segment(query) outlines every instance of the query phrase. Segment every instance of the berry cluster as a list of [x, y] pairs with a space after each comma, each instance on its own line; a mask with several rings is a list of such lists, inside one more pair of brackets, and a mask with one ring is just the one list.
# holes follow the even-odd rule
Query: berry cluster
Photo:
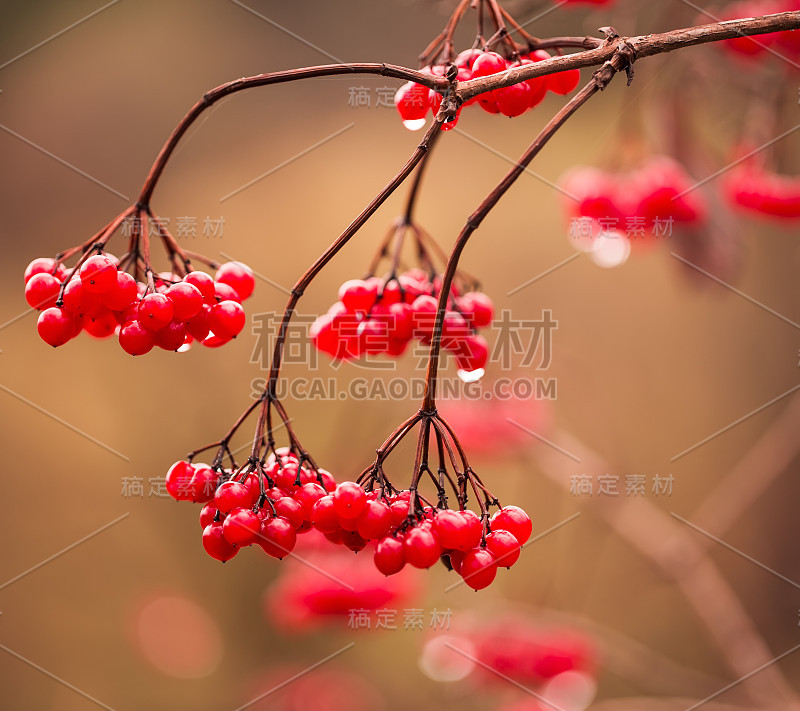
[[363, 550], [371, 542], [376, 542], [373, 559], [376, 568], [386, 576], [398, 573], [407, 565], [417, 568], [429, 568], [446, 555], [450, 566], [475, 590], [485, 588], [494, 580], [498, 566], [511, 567], [519, 558], [521, 545], [531, 536], [532, 524], [527, 514], [515, 505], [498, 510], [484, 526], [479, 516], [470, 510], [454, 510], [429, 506], [417, 508], [408, 489], [392, 495], [366, 490], [353, 480], [337, 483], [330, 473], [321, 469], [315, 471], [289, 450], [283, 449], [269, 456], [262, 468], [263, 476], [256, 472], [217, 471], [209, 465], [180, 460], [171, 466], [166, 476], [166, 489], [173, 498], [205, 504], [200, 515], [203, 545], [209, 556], [224, 562], [234, 557], [242, 547], [259, 544], [268, 555], [280, 559], [291, 553], [297, 543], [297, 536], [314, 528], [330, 541], [356, 552]]
[[[787, 31], [759, 35], [755, 37], [742, 36], [726, 40], [721, 43], [731, 54], [748, 59], [764, 59], [773, 54], [784, 55], [791, 59], [800, 59], [800, 34], [796, 31]], [[755, 17], [789, 11], [800, 10], [800, 0], [742, 0], [730, 4], [723, 9], [721, 19], [728, 20], [739, 18]]]
[[[336, 359], [349, 360], [365, 355], [387, 354], [400, 357], [413, 339], [430, 345], [434, 329], [440, 283], [438, 278], [430, 278], [423, 269], [412, 269], [394, 278], [384, 281], [376, 277], [344, 282], [339, 291], [339, 301], [313, 323], [310, 334], [316, 348]], [[488, 358], [488, 344], [476, 330], [490, 325], [493, 317], [492, 301], [482, 292], [472, 291], [461, 294], [452, 286], [450, 299], [443, 323], [442, 346], [455, 356], [459, 370], [468, 373], [482, 371]]]
[[120, 346], [130, 355], [143, 355], [156, 346], [165, 350], [185, 351], [194, 340], [210, 347], [221, 346], [233, 339], [245, 326], [245, 313], [240, 303], [250, 296], [255, 285], [252, 270], [238, 262], [229, 262], [218, 267], [215, 277], [201, 271], [190, 271], [183, 278], [171, 273], [161, 273], [147, 283], [139, 282], [120, 266], [116, 257], [104, 252], [98, 252], [83, 260], [79, 267], [69, 272], [60, 261], [48, 258], [33, 259], [25, 271], [25, 298], [30, 306], [40, 311], [37, 327], [40, 337], [51, 346], [61, 346], [84, 331], [97, 338], [106, 338], [118, 333]]
[[[514, 117], [519, 116], [541, 103], [548, 91], [564, 96], [575, 89], [580, 79], [580, 72], [576, 69], [531, 79], [469, 99], [463, 106], [477, 104], [488, 113]], [[551, 55], [543, 50], [534, 50], [524, 54], [516, 53], [512, 59], [507, 59], [497, 52], [471, 49], [461, 52], [453, 61], [458, 70], [457, 81], [463, 81], [498, 74], [509, 69], [549, 59]], [[435, 116], [439, 109], [442, 101], [441, 94], [415, 82], [408, 82], [397, 90], [394, 101], [404, 125], [412, 131], [424, 127], [429, 109]], [[444, 77], [448, 66], [442, 64], [423, 67], [422, 72]], [[461, 109], [460, 107], [454, 119], [443, 124], [442, 129], [449, 130], [457, 124]]]
[[511, 567], [519, 558], [520, 546], [528, 540], [532, 529], [531, 520], [522, 509], [512, 506], [501, 509], [490, 519], [488, 535], [484, 535], [484, 528], [478, 515], [469, 510], [438, 509], [431, 506], [422, 508], [419, 520], [409, 515], [412, 493], [406, 489], [393, 495], [382, 495], [377, 491], [366, 492], [358, 483], [345, 481], [314, 504], [311, 516], [312, 525], [334, 543], [340, 543], [355, 551], [361, 550], [371, 541], [377, 541], [374, 553], [374, 562], [377, 569], [387, 576], [400, 572], [407, 564], [416, 568], [429, 568], [446, 555], [451, 567], [463, 577], [465, 582], [476, 590], [487, 587], [494, 580], [498, 566]]
[[262, 477], [254, 471], [241, 475], [233, 471], [218, 471], [206, 464], [196, 464], [183, 460], [174, 463], [166, 475], [166, 489], [174, 499], [206, 504], [200, 513], [203, 547], [211, 557], [224, 562], [234, 557], [242, 547], [258, 543], [268, 555], [281, 559], [294, 549], [298, 534], [310, 530], [310, 512], [316, 501], [337, 485], [333, 476], [325, 470], [312, 471], [296, 455], [285, 450], [279, 450], [265, 461]]
[[652, 156], [638, 169], [627, 172], [607, 172], [593, 167], [579, 167], [568, 172], [559, 181], [564, 197], [563, 203], [569, 216], [588, 218], [594, 223], [593, 236], [612, 230], [634, 243], [649, 242], [658, 234], [657, 224], [692, 226], [701, 224], [706, 218], [707, 209], [700, 193], [692, 189], [695, 183], [678, 162], [666, 156]]
[[770, 171], [763, 167], [753, 166], [745, 163], [732, 170], [726, 178], [724, 184], [725, 195], [729, 202], [746, 210], [785, 220], [797, 220], [800, 216], [800, 177], [781, 175]]

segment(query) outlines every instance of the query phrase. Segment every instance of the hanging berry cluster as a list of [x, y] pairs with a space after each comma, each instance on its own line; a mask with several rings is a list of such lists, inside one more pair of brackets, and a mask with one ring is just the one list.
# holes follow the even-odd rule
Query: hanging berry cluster
[[[454, 55], [453, 34], [468, 4], [462, 2], [456, 10], [447, 27], [421, 56], [421, 71], [432, 76], [445, 77], [460, 82], [504, 73], [509, 69], [533, 64], [552, 58], [545, 49], [537, 49], [538, 40], [530, 35], [507, 13], [495, 2], [480, 3], [479, 31], [473, 47]], [[538, 106], [549, 91], [562, 96], [571, 93], [580, 82], [580, 70], [572, 69], [527, 80], [474, 97], [463, 103], [464, 107], [476, 104], [489, 114], [501, 114], [508, 117], [517, 117]], [[435, 117], [444, 99], [441, 94], [418, 83], [408, 82], [396, 91], [394, 102], [405, 127], [413, 131], [424, 127], [429, 110]], [[494, 25], [495, 32], [490, 38], [484, 38], [483, 4]], [[460, 106], [453, 117], [443, 123], [442, 130], [449, 130], [456, 126], [461, 112]], [[516, 43], [509, 33], [508, 25], [524, 39], [524, 44]]]
[[[217, 270], [215, 276], [191, 268], [189, 253], [181, 249], [160, 221], [150, 213], [131, 207], [89, 241], [52, 258], [35, 258], [25, 270], [25, 298], [30, 306], [40, 311], [36, 329], [43, 341], [54, 347], [63, 345], [83, 332], [101, 340], [117, 334], [120, 347], [131, 355], [142, 355], [157, 347], [170, 351], [185, 352], [196, 341], [207, 347], [223, 346], [237, 336], [244, 327], [246, 318], [241, 303], [253, 293], [254, 277], [250, 268], [239, 262], [217, 263], [200, 255], [191, 256]], [[153, 220], [171, 261], [173, 271], [154, 274], [150, 261], [150, 247], [146, 220]], [[128, 252], [120, 259], [105, 251], [105, 245], [119, 226], [136, 214]], [[72, 269], [65, 268], [64, 261], [77, 254], [82, 254]]]
[[[395, 490], [382, 473], [382, 461], [403, 435], [384, 448], [381, 463], [365, 472], [359, 480], [337, 483], [333, 475], [322, 469], [315, 469], [308, 459], [285, 448], [274, 450], [262, 463], [251, 460], [244, 467], [225, 470], [217, 460], [214, 466], [183, 460], [174, 463], [166, 474], [166, 489], [174, 499], [205, 504], [200, 514], [203, 547], [210, 556], [225, 563], [243, 548], [257, 543], [271, 557], [282, 559], [293, 551], [298, 535], [315, 528], [331, 542], [357, 552], [372, 544], [375, 568], [386, 576], [398, 573], [407, 565], [418, 568], [429, 568], [441, 560], [449, 568], [455, 570], [469, 586], [476, 590], [486, 587], [495, 579], [498, 567], [510, 567], [519, 559], [521, 546], [531, 537], [532, 521], [522, 509], [513, 505], [499, 509], [491, 518], [484, 507], [482, 517], [465, 507], [454, 510], [448, 508], [444, 484], [446, 477], [453, 485], [460, 500], [465, 503], [467, 481], [486, 491], [472, 470], [457, 475], [461, 485], [454, 484], [441, 461], [438, 480], [439, 504], [427, 504], [417, 490], [419, 475], [412, 489]], [[436, 438], [443, 451], [446, 424], [436, 417]], [[421, 462], [419, 474], [429, 471], [427, 463]], [[496, 500], [487, 495], [487, 502], [497, 505]], [[372, 488], [380, 478], [384, 486]]]
[[[388, 282], [376, 277], [344, 282], [339, 291], [339, 300], [311, 326], [310, 336], [317, 349], [337, 359], [348, 360], [365, 355], [385, 354], [396, 357], [403, 354], [413, 339], [429, 346], [433, 334], [437, 311], [439, 280], [432, 280], [422, 269], [414, 269], [392, 278]], [[442, 345], [455, 356], [459, 370], [465, 373], [475, 373], [485, 368], [489, 351], [485, 338], [476, 331], [491, 324], [493, 314], [492, 301], [483, 292], [471, 291], [461, 294], [453, 287], [448, 301], [449, 307], [444, 319]]]

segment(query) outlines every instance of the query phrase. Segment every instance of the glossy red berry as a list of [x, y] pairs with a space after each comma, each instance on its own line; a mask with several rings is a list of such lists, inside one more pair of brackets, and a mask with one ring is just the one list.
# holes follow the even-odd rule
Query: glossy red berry
[[123, 271], [116, 271], [116, 285], [106, 293], [102, 295], [102, 300], [105, 306], [110, 309], [116, 311], [121, 311], [127, 308], [136, 301], [138, 296], [136, 280], [129, 274]]
[[424, 120], [430, 106], [430, 101], [428, 88], [414, 82], [408, 82], [399, 88], [395, 94], [394, 101], [396, 107], [404, 123], [409, 121], [408, 127], [416, 129], [424, 125]]
[[217, 282], [226, 284], [235, 290], [241, 300], [248, 299], [254, 290], [255, 282], [252, 270], [246, 265], [240, 262], [235, 261], [222, 264], [216, 272], [215, 279]]
[[218, 511], [212, 504], [205, 504], [201, 510], [199, 519], [201, 528], [205, 529], [209, 524], [213, 523]]
[[364, 510], [357, 519], [357, 528], [358, 532], [364, 539], [370, 540], [381, 538], [385, 536], [389, 533], [392, 523], [392, 513], [390, 507], [383, 500], [368, 500]]
[[513, 535], [522, 546], [530, 537], [532, 530], [532, 523], [530, 518], [525, 511], [516, 506], [506, 506], [501, 509], [492, 516], [490, 520], [490, 525], [493, 530], [503, 530], [507, 531]]
[[82, 264], [79, 274], [84, 287], [89, 292], [95, 294], [107, 293], [115, 287], [117, 282], [117, 267], [115, 263], [108, 255], [102, 254], [97, 254], [90, 257]]
[[173, 319], [180, 321], [186, 321], [197, 315], [201, 310], [203, 306], [203, 297], [198, 288], [189, 283], [183, 281], [171, 285], [164, 294], [172, 301], [174, 310]]
[[174, 307], [172, 301], [163, 294], [157, 293], [150, 293], [143, 298], [139, 304], [138, 311], [138, 321], [145, 328], [154, 332], [163, 328], [169, 324], [172, 320], [174, 312]]
[[376, 567], [381, 573], [387, 576], [393, 575], [401, 571], [406, 564], [403, 539], [391, 536], [387, 536], [377, 543], [374, 554], [373, 560]]
[[342, 285], [339, 290], [339, 299], [348, 311], [352, 313], [363, 313], [369, 311], [375, 303], [378, 292], [378, 288], [376, 284], [367, 282], [363, 280], [349, 280]]
[[295, 529], [287, 519], [278, 516], [266, 521], [262, 522], [260, 535], [257, 541], [267, 554], [275, 558], [281, 559], [292, 552], [296, 544], [297, 536]]
[[519, 559], [521, 547], [515, 536], [508, 531], [502, 529], [498, 529], [493, 531], [486, 536], [486, 548], [491, 552], [495, 559], [498, 566], [506, 567], [510, 567]]
[[442, 548], [436, 536], [430, 527], [425, 527], [421, 525], [411, 529], [406, 533], [403, 545], [405, 559], [411, 565], [418, 568], [429, 568], [437, 562], [442, 552]]
[[311, 517], [311, 523], [315, 528], [323, 533], [331, 533], [341, 528], [334, 504], [334, 499], [333, 495], [329, 494], [317, 500], [312, 508]]
[[165, 326], [154, 334], [155, 338], [155, 345], [167, 351], [176, 351], [184, 344], [187, 333], [186, 327], [183, 322], [175, 320]]
[[206, 303], [211, 304], [216, 303], [215, 298], [215, 281], [208, 273], [201, 271], [191, 271], [184, 278], [184, 282], [194, 286], [200, 291]]
[[212, 557], [224, 563], [234, 557], [240, 549], [226, 540], [223, 535], [223, 525], [218, 522], [213, 522], [204, 529], [202, 537], [203, 546], [206, 552]]
[[334, 506], [337, 513], [341, 518], [350, 519], [354, 519], [360, 515], [366, 507], [367, 500], [365, 491], [361, 486], [354, 482], [345, 481], [339, 484], [334, 491]]
[[32, 276], [27, 282], [25, 288], [25, 297], [28, 304], [33, 308], [39, 310], [43, 310], [55, 306], [58, 295], [60, 290], [61, 284], [57, 278], [51, 274], [44, 272], [40, 272]]
[[76, 327], [78, 323], [75, 317], [68, 311], [62, 308], [56, 307], [50, 307], [40, 313], [37, 323], [37, 330], [40, 336], [45, 342], [54, 347], [60, 346], [64, 344], [76, 335]]
[[225, 518], [223, 524], [223, 535], [229, 543], [242, 547], [250, 545], [256, 541], [261, 529], [262, 522], [251, 509], [239, 508], [230, 512]]
[[521, 115], [527, 111], [531, 105], [531, 90], [526, 82], [522, 82], [494, 91], [495, 98], [499, 112], [505, 116], [510, 117], [516, 117]]
[[494, 557], [490, 551], [484, 548], [474, 548], [465, 554], [460, 566], [460, 573], [465, 583], [475, 590], [479, 590], [487, 587], [492, 583], [496, 576], [497, 570], [497, 565]]
[[250, 493], [247, 487], [242, 483], [235, 481], [225, 481], [216, 491], [213, 500], [216, 508], [221, 512], [226, 514], [237, 508], [243, 508], [250, 505]]
[[176, 461], [169, 469], [166, 475], [165, 486], [170, 496], [177, 500], [191, 500], [192, 496], [191, 483], [194, 472], [194, 468], [189, 462], [183, 461]]
[[211, 331], [216, 335], [222, 338], [232, 338], [241, 332], [244, 327], [246, 320], [244, 309], [240, 304], [232, 300], [224, 300], [211, 307], [208, 322]]
[[67, 271], [61, 263], [56, 268], [56, 263], [54, 259], [50, 258], [36, 258], [29, 263], [24, 272], [24, 280], [26, 284], [35, 274], [44, 273], [54, 275], [57, 279], [62, 280], [66, 277]]
[[307, 519], [306, 516], [305, 507], [299, 502], [289, 496], [284, 496], [275, 500], [274, 504], [276, 515], [287, 519], [296, 530], [301, 528]]
[[471, 69], [474, 77], [476, 78], [490, 75], [505, 71], [509, 65], [502, 56], [494, 52], [486, 52], [475, 58]]
[[128, 353], [133, 356], [146, 354], [155, 346], [155, 337], [153, 333], [141, 325], [138, 320], [132, 320], [122, 325], [119, 334], [119, 342], [121, 347]]

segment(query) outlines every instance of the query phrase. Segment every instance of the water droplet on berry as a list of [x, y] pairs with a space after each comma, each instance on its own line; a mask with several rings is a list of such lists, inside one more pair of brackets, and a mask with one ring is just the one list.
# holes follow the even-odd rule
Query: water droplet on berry
[[405, 128], [411, 131], [417, 131], [424, 127], [426, 123], [426, 118], [420, 118], [422, 119], [405, 120], [402, 122]]
[[479, 368], [471, 371], [468, 371], [459, 369], [457, 373], [460, 380], [465, 383], [469, 383], [478, 382], [482, 378], [485, 373], [485, 369]]

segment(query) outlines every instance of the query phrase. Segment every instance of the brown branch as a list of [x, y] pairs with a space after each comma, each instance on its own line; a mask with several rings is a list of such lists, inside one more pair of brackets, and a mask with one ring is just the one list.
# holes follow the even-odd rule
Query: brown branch
[[[598, 48], [563, 56], [555, 57], [528, 65], [510, 68], [501, 74], [487, 76], [459, 83], [456, 94], [460, 103], [485, 92], [518, 83], [524, 80], [573, 69], [601, 65], [610, 60], [621, 46], [626, 44], [634, 51], [636, 60], [691, 46], [740, 37], [790, 30], [800, 29], [800, 10], [753, 18], [715, 23], [661, 33], [627, 38], [619, 37]], [[539, 46], [549, 46], [545, 40]]]

